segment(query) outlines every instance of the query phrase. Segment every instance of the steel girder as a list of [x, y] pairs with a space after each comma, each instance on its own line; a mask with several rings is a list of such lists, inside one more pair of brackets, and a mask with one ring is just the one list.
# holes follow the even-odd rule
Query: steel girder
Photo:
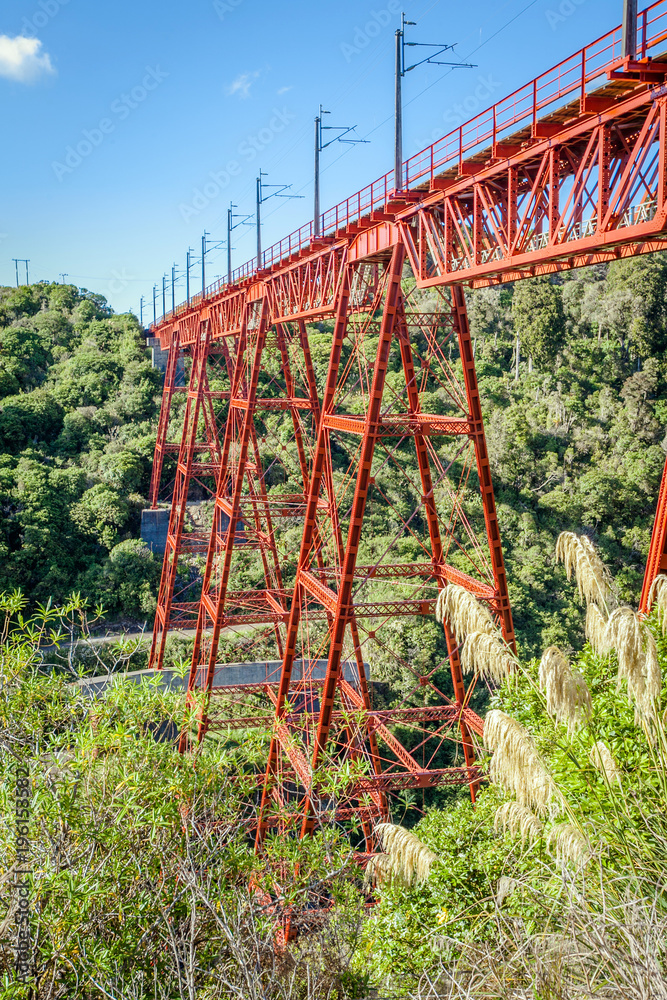
[[609, 100], [608, 111], [579, 115], [548, 139], [528, 139], [511, 157], [497, 158], [492, 154], [470, 175], [437, 178], [439, 191], [431, 191], [419, 206], [400, 215], [410, 260], [422, 287], [463, 282], [477, 287], [571, 268], [664, 248], [667, 222], [665, 145], [667, 114], [667, 99], [657, 87], [623, 100]]
[[663, 574], [667, 574], [667, 462], [666, 460], [659, 492], [656, 513], [644, 577], [639, 609], [640, 613], [645, 614], [649, 612], [652, 602], [652, 588], [657, 576]]

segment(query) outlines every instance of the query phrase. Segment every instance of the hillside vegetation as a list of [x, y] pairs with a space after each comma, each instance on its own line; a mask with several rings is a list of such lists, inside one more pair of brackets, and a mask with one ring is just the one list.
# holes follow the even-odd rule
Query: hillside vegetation
[[[113, 1000], [344, 1000], [365, 997], [501, 1000], [667, 999], [664, 944], [667, 933], [665, 688], [667, 585], [660, 591], [662, 608], [646, 623], [627, 606], [637, 601], [663, 464], [667, 406], [667, 258], [656, 254], [568, 275], [470, 293], [469, 306], [511, 592], [521, 645], [516, 661], [494, 633], [495, 660], [477, 658], [472, 640], [466, 662], [479, 677], [477, 709], [491, 708], [479, 754], [489, 773], [473, 810], [467, 791], [398, 797], [382, 838], [385, 851], [365, 881], [354, 855], [361, 833], [327, 825], [305, 841], [268, 834], [263, 856], [252, 849], [269, 734], [260, 728], [207, 739], [187, 756], [158, 739], [163, 722], [178, 728], [186, 710], [181, 695], [122, 680], [94, 704], [63, 670], [77, 663], [72, 649], [54, 650], [53, 629], [69, 639], [86, 622], [81, 602], [105, 603], [109, 616], [151, 620], [160, 565], [136, 536], [148, 486], [160, 389], [134, 316], [114, 316], [101, 298], [69, 287], [43, 284], [0, 293], [0, 467], [1, 523], [0, 759], [2, 815], [11, 816], [16, 766], [31, 775], [30, 855], [33, 944], [30, 986], [14, 983], [11, 927], [17, 909], [10, 885], [19, 830], [11, 820], [0, 827], [0, 982], [7, 998]], [[427, 672], [444, 654], [443, 628], [434, 620], [414, 618], [392, 636], [408, 663]], [[403, 698], [400, 672], [373, 663], [375, 707]], [[335, 800], [350, 775], [326, 763], [312, 779]], [[309, 330], [320, 385], [328, 362], [327, 324]], [[289, 583], [301, 526], [293, 524], [278, 538]], [[375, 504], [370, 546], [392, 534], [392, 510]], [[299, 937], [286, 949], [274, 947], [289, 912], [301, 920]], [[259, 582], [257, 554], [249, 551], [239, 559], [239, 572], [249, 587]], [[401, 483], [386, 473], [380, 486], [398, 507], [404, 501]], [[110, 667], [141, 666], [141, 658], [111, 649]], [[289, 425], [277, 414], [271, 431], [290, 446]], [[226, 639], [220, 654], [241, 659], [240, 639]]]
[[[665, 455], [663, 447], [667, 418], [667, 258], [658, 254], [568, 273], [558, 279], [540, 278], [524, 281], [511, 288], [479, 290], [470, 297], [471, 326], [477, 338], [477, 364], [512, 602], [519, 635], [533, 655], [552, 642], [577, 643], [582, 637], [580, 616], [553, 556], [555, 539], [562, 530], [585, 530], [595, 539], [614, 573], [623, 600], [638, 601]], [[520, 338], [520, 366], [516, 380], [516, 335]]]
[[67, 285], [39, 284], [0, 291], [0, 591], [20, 588], [34, 602], [59, 601], [74, 590], [84, 593], [92, 605], [102, 601], [110, 615], [145, 619], [153, 614], [159, 566], [139, 540], [140, 514], [149, 485], [154, 443], [154, 425], [159, 406], [161, 374], [153, 369], [135, 316], [115, 316], [102, 297]]
[[[623, 599], [637, 601], [664, 459], [663, 443], [667, 422], [667, 262], [658, 253], [567, 274], [469, 293], [469, 306], [484, 413], [517, 632], [525, 652], [535, 653], [553, 641], [573, 645], [582, 639], [581, 619], [561, 569], [553, 563], [553, 543], [561, 530], [585, 530], [596, 540], [615, 574]], [[0, 291], [0, 591], [20, 587], [32, 602], [62, 599], [78, 590], [93, 604], [102, 601], [110, 618], [151, 623], [160, 566], [138, 539], [141, 506], [146, 505], [162, 375], [152, 368], [134, 315], [114, 315], [101, 297], [68, 285], [43, 284]], [[309, 329], [318, 383], [327, 372], [329, 332], [326, 325]], [[284, 571], [288, 582], [301, 531], [296, 524], [284, 539]], [[390, 512], [374, 505], [374, 529], [378, 537], [390, 534]], [[424, 646], [414, 623], [406, 623], [405, 651]], [[271, 431], [290, 446], [288, 417], [281, 415]], [[243, 586], [258, 585], [258, 564], [249, 563]], [[383, 486], [399, 504], [401, 484], [389, 480]]]
[[[3, 598], [4, 640], [0, 646], [0, 799], [3, 816], [11, 816], [16, 769], [30, 775], [29, 859], [33, 947], [25, 984], [14, 981], [10, 929], [17, 910], [9, 879], [18, 841], [11, 821], [0, 827], [0, 980], [6, 1000], [99, 1000], [355, 1000], [619, 1000], [666, 999], [667, 870], [665, 685], [667, 648], [658, 617], [647, 624], [617, 603], [616, 587], [604, 583], [589, 601], [587, 618], [604, 626], [571, 664], [553, 646], [538, 663], [517, 661], [495, 692], [479, 756], [489, 773], [474, 810], [465, 789], [443, 808], [431, 808], [411, 833], [402, 828], [402, 803], [393, 802], [391, 824], [380, 829], [385, 849], [374, 866], [375, 877], [364, 880], [352, 850], [361, 833], [326, 824], [305, 840], [269, 834], [262, 855], [252, 850], [257, 813], [257, 778], [266, 765], [270, 732], [257, 729], [205, 743], [184, 756], [167, 742], [156, 742], [156, 719], [181, 723], [185, 699], [146, 680], [140, 688], [123, 679], [95, 704], [39, 659], [37, 638], [69, 620], [73, 608], [53, 609], [22, 620], [20, 600]], [[312, 779], [335, 799], [350, 777], [327, 765]], [[280, 933], [289, 914], [300, 933], [286, 948]]]

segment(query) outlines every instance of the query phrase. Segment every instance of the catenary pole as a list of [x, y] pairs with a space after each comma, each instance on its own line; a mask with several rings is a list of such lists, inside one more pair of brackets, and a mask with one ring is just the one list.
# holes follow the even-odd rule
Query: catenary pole
[[624, 0], [623, 24], [622, 29], [622, 50], [624, 58], [628, 58], [632, 60], [636, 59], [636, 47], [637, 19], [638, 7], [637, 0]]
[[315, 119], [315, 137], [314, 160], [314, 205], [313, 228], [314, 236], [320, 236], [320, 156], [322, 135], [321, 134], [321, 119], [322, 109], [320, 105], [320, 113]]
[[402, 86], [403, 62], [404, 14], [402, 17], [402, 24], [401, 29], [397, 29], [395, 36], [395, 131], [394, 154], [394, 185], [396, 190], [401, 190], [403, 181], [402, 174], [403, 148], [402, 121]]

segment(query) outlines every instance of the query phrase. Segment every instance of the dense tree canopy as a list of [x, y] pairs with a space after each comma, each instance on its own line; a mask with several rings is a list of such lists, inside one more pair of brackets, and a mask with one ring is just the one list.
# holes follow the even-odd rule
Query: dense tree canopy
[[[663, 440], [667, 426], [667, 257], [662, 253], [468, 293], [468, 305], [512, 600], [520, 639], [532, 651], [551, 640], [574, 643], [582, 632], [575, 602], [550, 554], [561, 529], [587, 530], [600, 544], [628, 600], [637, 599], [664, 457]], [[139, 514], [148, 490], [162, 375], [152, 368], [134, 316], [114, 316], [102, 297], [62, 284], [0, 289], [0, 590], [21, 585], [32, 600], [61, 599], [73, 589], [85, 589], [91, 601], [103, 600], [112, 614], [145, 620], [154, 607], [159, 562], [138, 544]], [[323, 386], [329, 358], [331, 328], [326, 322], [308, 328], [318, 385]], [[373, 540], [363, 558], [369, 558], [398, 528], [393, 511], [376, 502], [371, 509]], [[292, 577], [300, 530], [296, 524], [278, 540], [287, 587]], [[295, 455], [293, 481], [284, 485], [285, 470], [262, 445], [269, 486], [299, 490], [299, 470]], [[290, 417], [278, 412], [265, 418], [288, 458], [294, 449]], [[399, 479], [388, 466], [382, 473], [382, 489], [396, 512], [408, 502]], [[409, 656], [436, 658], [424, 623], [422, 641], [414, 642], [410, 625], [398, 639]], [[261, 564], [248, 555], [237, 586], [258, 586]], [[270, 392], [280, 364], [278, 353], [267, 351], [262, 392]], [[423, 408], [438, 412], [443, 402], [431, 392], [422, 399]], [[387, 380], [400, 379], [400, 357], [392, 357]], [[515, 336], [521, 339], [519, 378], [515, 378]], [[340, 448], [333, 460], [343, 469], [349, 460]], [[128, 559], [127, 579], [121, 587], [122, 566]], [[431, 293], [424, 293], [424, 308], [432, 308]]]
[[516, 333], [520, 337], [524, 351], [531, 357], [539, 367], [546, 368], [554, 361], [563, 343], [565, 320], [560, 289], [552, 283], [548, 276], [543, 276], [519, 283], [514, 292], [512, 311]]
[[[100, 296], [66, 285], [41, 283], [34, 286], [0, 290], [0, 591], [20, 587], [35, 601], [59, 600], [73, 590], [85, 587], [92, 602], [102, 599], [111, 614], [145, 618], [151, 615], [158, 564], [137, 538], [140, 512], [149, 483], [155, 418], [160, 397], [161, 375], [151, 365], [136, 319], [131, 315], [115, 316]], [[126, 577], [120, 567], [128, 561], [127, 541], [135, 548]]]

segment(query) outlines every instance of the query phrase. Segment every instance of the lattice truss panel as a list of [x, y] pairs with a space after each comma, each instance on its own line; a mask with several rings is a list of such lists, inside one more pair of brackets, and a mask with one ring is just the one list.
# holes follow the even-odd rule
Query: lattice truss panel
[[[291, 596], [285, 585], [281, 565], [288, 557], [289, 539], [296, 521], [304, 517], [314, 428], [319, 416], [319, 402], [305, 324], [301, 321], [267, 326], [270, 305], [266, 298], [251, 302], [235, 349], [230, 403], [217, 486], [213, 526], [208, 549], [190, 687], [208, 689], [213, 682], [221, 630], [236, 627], [242, 636], [247, 628], [252, 630], [243, 645], [244, 658], [251, 658], [251, 649], [265, 647], [268, 634], [274, 637], [268, 648], [282, 657], [284, 629]], [[216, 687], [227, 684], [224, 673], [215, 678]]]
[[[483, 725], [469, 704], [475, 686], [462, 677], [456, 638], [449, 634], [433, 659], [441, 632], [432, 620], [438, 591], [455, 581], [490, 605], [510, 643], [513, 631], [464, 299], [461, 290], [420, 292], [405, 268], [405, 248], [400, 244], [373, 257], [339, 266], [329, 328], [306, 327], [304, 319], [273, 319], [285, 311], [270, 281], [256, 286], [257, 298], [249, 294], [237, 328], [213, 341], [211, 317], [181, 335], [191, 351], [166, 555], [161, 584], [152, 663], [161, 665], [167, 626], [198, 620], [188, 688], [190, 704], [198, 706], [198, 738], [210, 731], [274, 725], [258, 835], [296, 823], [304, 836], [323, 818], [360, 821], [370, 851], [372, 821], [387, 814], [389, 796], [448, 783], [478, 783], [473, 738]], [[237, 635], [234, 660], [265, 667], [263, 678], [251, 684], [218, 653], [222, 635], [228, 645], [230, 633]], [[188, 530], [188, 498], [206, 489], [209, 526], [205, 557], [203, 532]], [[322, 779], [326, 772], [349, 776], [343, 791]], [[389, 706], [382, 701], [389, 684], [401, 694]]]
[[[227, 710], [235, 690], [243, 702], [256, 690], [261, 693], [276, 687], [280, 672], [275, 663], [270, 685], [242, 685], [237, 692], [234, 677], [238, 672], [218, 665], [220, 635], [235, 630], [237, 658], [246, 662], [283, 656], [285, 628], [292, 598], [295, 561], [309, 493], [311, 471], [321, 408], [309, 337], [303, 320], [277, 322], [268, 327], [269, 309], [280, 312], [282, 302], [274, 300], [271, 286], [264, 286], [265, 298], [251, 302], [233, 360], [233, 381], [218, 481], [214, 517], [203, 583], [199, 618], [189, 683], [190, 691], [224, 693]], [[229, 710], [221, 718], [214, 705], [201, 716], [199, 738], [210, 728], [229, 728]], [[372, 302], [379, 268], [369, 268], [366, 282], [359, 283], [355, 297], [360, 306]], [[319, 355], [329, 355], [330, 337], [324, 336]], [[259, 720], [242, 718], [238, 723], [246, 726]], [[319, 369], [326, 375], [326, 364], [321, 356]], [[283, 565], [287, 570], [289, 580], [284, 579]]]
[[[160, 501], [171, 502], [171, 508], [151, 652], [151, 662], [161, 662], [168, 628], [193, 627], [197, 619], [203, 568], [210, 532], [209, 527], [221, 454], [221, 443], [226, 422], [230, 375], [230, 358], [226, 341], [212, 343], [210, 322], [189, 317], [181, 323], [183, 330], [176, 332], [165, 379], [151, 490], [154, 506]], [[179, 346], [187, 333], [190, 344], [182, 353]], [[177, 378], [179, 365], [182, 365], [181, 379]]]
[[627, 103], [623, 114], [613, 109], [617, 99], [612, 95], [587, 99], [592, 106], [569, 128], [561, 124], [542, 125], [543, 134], [555, 133], [547, 143], [529, 137], [523, 146], [519, 135], [512, 146], [505, 145], [494, 155], [511, 158], [474, 166], [474, 177], [438, 179], [444, 194], [436, 195], [405, 223], [406, 242], [421, 285], [474, 278], [479, 285], [486, 275], [493, 281], [500, 265], [514, 269], [503, 274], [503, 281], [540, 272], [541, 264], [548, 272], [612, 258], [624, 252], [637, 252], [636, 242], [665, 227], [665, 154], [667, 101], [664, 96], [647, 102], [647, 94]]

